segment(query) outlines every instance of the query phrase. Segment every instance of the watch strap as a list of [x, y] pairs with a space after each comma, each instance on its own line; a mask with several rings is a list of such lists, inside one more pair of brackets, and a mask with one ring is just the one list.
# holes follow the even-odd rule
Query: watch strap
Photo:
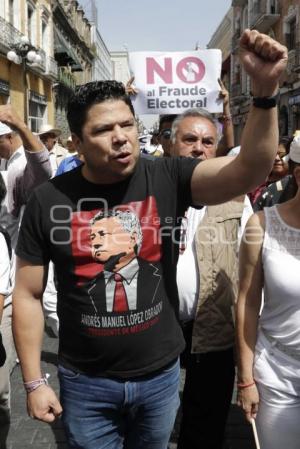
[[252, 103], [256, 108], [269, 109], [277, 106], [277, 105], [279, 101], [279, 91], [276, 95], [267, 97], [252, 97]]

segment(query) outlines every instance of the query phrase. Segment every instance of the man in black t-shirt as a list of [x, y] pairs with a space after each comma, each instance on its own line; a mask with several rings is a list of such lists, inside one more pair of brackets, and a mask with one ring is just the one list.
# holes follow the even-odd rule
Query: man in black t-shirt
[[[176, 268], [180, 219], [190, 205], [221, 203], [250, 190], [262, 181], [271, 168], [277, 139], [277, 116], [272, 97], [278, 89], [278, 80], [286, 64], [286, 49], [267, 36], [248, 30], [242, 35], [240, 47], [241, 62], [252, 79], [252, 91], [257, 97], [249, 114], [240, 155], [236, 158], [222, 158], [201, 162], [184, 158], [158, 158], [154, 161], [139, 157], [138, 137], [133, 108], [123, 86], [115, 81], [98, 81], [78, 87], [68, 106], [68, 119], [74, 143], [84, 158], [83, 166], [51, 180], [35, 190], [24, 213], [17, 250], [19, 265], [14, 300], [14, 334], [26, 389], [29, 416], [51, 423], [62, 412], [70, 447], [90, 449], [127, 447], [131, 449], [166, 449], [178, 405], [179, 368], [177, 359], [185, 344], [177, 319], [178, 297], [176, 282]], [[60, 322], [59, 369], [61, 404], [43, 376], [40, 365], [40, 351], [43, 333], [43, 318], [40, 300], [42, 295], [46, 268], [51, 259], [57, 271], [58, 313]], [[121, 233], [120, 254], [112, 252], [112, 247], [117, 245], [111, 225], [120, 225], [114, 218], [107, 227], [110, 256], [119, 256], [107, 271], [106, 258], [91, 245], [91, 223], [97, 214], [114, 217], [119, 210], [137, 217], [143, 238], [136, 239], [135, 231], [131, 236], [133, 243], [139, 242], [138, 257], [130, 257], [120, 269], [116, 269], [126, 253], [133, 255], [127, 233]], [[114, 303], [116, 297], [121, 298], [121, 306], [116, 309], [91, 307], [91, 295], [100, 304]], [[129, 283], [136, 294], [136, 305], [124, 308], [124, 292], [129, 291]], [[89, 290], [98, 275], [102, 288], [94, 296]], [[132, 262], [138, 260], [138, 275], [125, 273]], [[109, 285], [111, 273], [118, 274]], [[127, 243], [128, 251], [122, 248]]]

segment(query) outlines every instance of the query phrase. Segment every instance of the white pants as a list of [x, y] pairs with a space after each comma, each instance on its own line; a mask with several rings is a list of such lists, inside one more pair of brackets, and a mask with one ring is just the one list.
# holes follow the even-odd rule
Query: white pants
[[263, 335], [259, 335], [259, 337], [256, 347], [254, 367], [254, 376], [257, 382], [260, 398], [258, 412], [256, 421], [259, 440], [261, 449], [300, 449], [300, 362], [281, 352], [268, 341]]

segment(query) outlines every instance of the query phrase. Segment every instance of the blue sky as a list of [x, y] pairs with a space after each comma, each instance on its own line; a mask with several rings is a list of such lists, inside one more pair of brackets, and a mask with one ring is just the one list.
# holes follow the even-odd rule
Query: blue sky
[[205, 48], [211, 37], [231, 5], [231, 0], [114, 0], [96, 0], [98, 11], [98, 27], [109, 50], [124, 50], [125, 44], [129, 51], [181, 51], [194, 49], [197, 42], [201, 48]]

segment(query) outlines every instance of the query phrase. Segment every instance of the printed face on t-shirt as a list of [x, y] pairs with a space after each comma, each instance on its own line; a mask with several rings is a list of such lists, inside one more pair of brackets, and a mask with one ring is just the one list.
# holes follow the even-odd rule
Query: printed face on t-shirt
[[135, 119], [127, 104], [121, 100], [109, 100], [95, 104], [87, 111], [87, 115], [85, 123], [82, 129], [82, 139], [73, 136], [73, 140], [75, 145], [84, 156], [85, 164], [82, 171], [83, 176], [88, 180], [95, 183], [104, 184], [112, 184], [121, 181], [130, 175], [134, 170], [139, 154], [138, 133]]
[[217, 129], [211, 121], [203, 117], [185, 117], [179, 124], [177, 129], [175, 141], [173, 145], [172, 152], [173, 155], [197, 158], [203, 160], [215, 157], [217, 142]]
[[103, 218], [95, 222], [91, 227], [91, 232], [90, 236], [91, 242], [92, 256], [97, 262], [105, 264], [114, 257], [116, 258], [112, 271], [118, 271], [123, 266], [127, 265], [132, 259], [136, 257], [135, 249], [137, 244], [137, 235], [135, 231], [130, 232], [124, 229], [120, 220], [116, 217], [106, 217], [108, 218]]

